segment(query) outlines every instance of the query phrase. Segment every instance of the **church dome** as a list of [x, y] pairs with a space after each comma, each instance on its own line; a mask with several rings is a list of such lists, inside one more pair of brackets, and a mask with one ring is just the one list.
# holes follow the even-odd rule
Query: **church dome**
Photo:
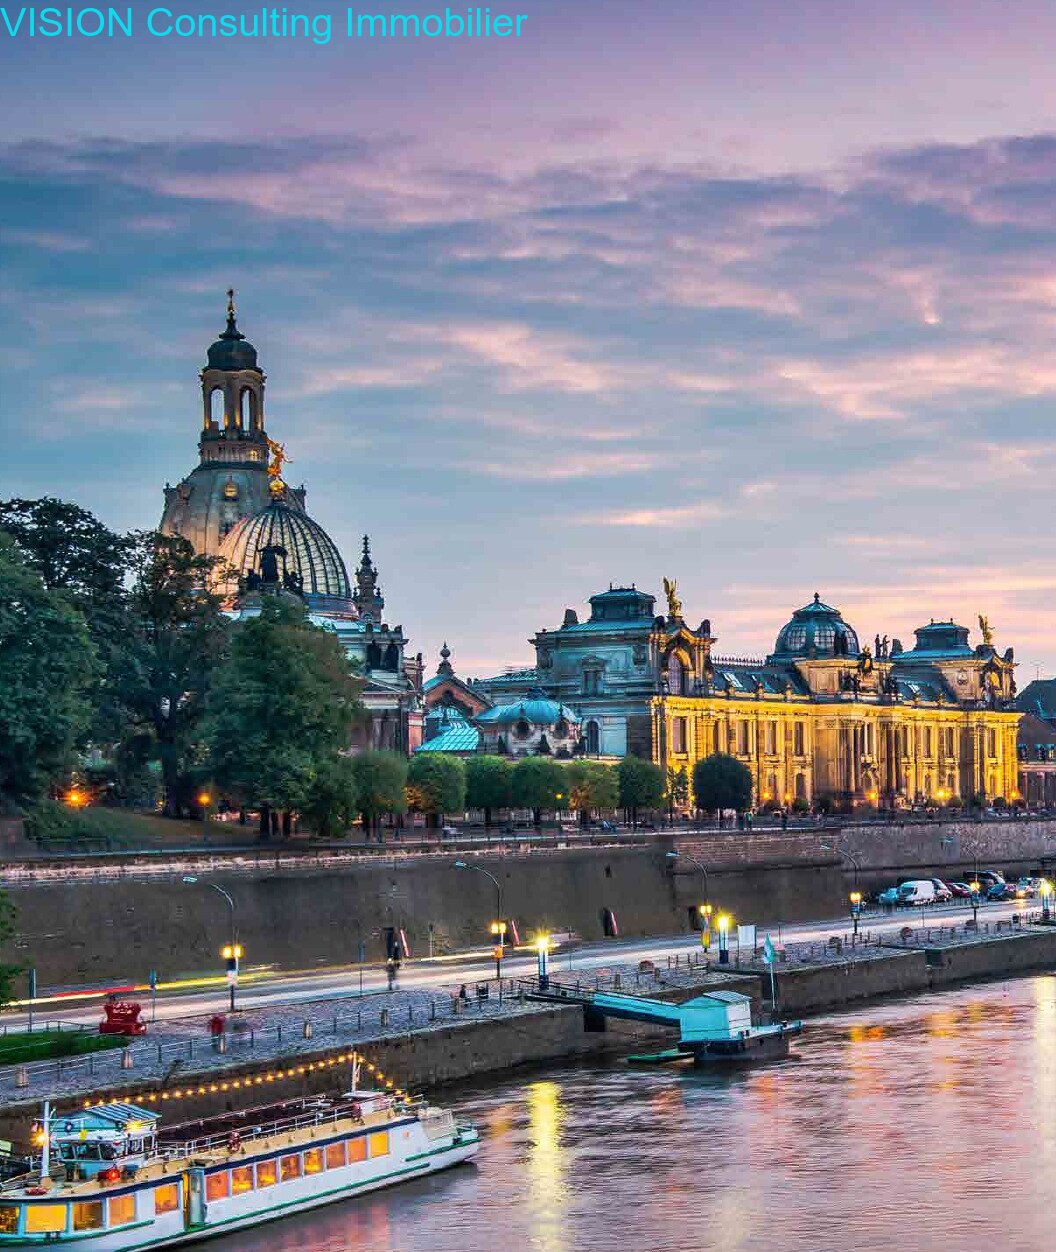
[[229, 299], [226, 329], [208, 349], [207, 368], [225, 371], [251, 370], [260, 373], [256, 349], [237, 328], [233, 292], [228, 292]]
[[265, 548], [282, 549], [286, 555], [278, 555], [279, 574], [299, 575], [305, 601], [314, 610], [330, 610], [345, 614], [354, 614], [349, 577], [338, 549], [325, 530], [305, 513], [281, 497], [270, 502], [263, 510], [237, 523], [223, 541], [219, 557], [232, 568], [233, 574], [220, 592], [232, 597], [238, 594], [239, 579], [245, 580], [250, 573], [260, 573]]
[[813, 602], [795, 611], [791, 620], [779, 631], [773, 655], [775, 659], [845, 656], [856, 657], [860, 651], [858, 638], [852, 627], [844, 621], [839, 610], [821, 602], [819, 593], [815, 593]]

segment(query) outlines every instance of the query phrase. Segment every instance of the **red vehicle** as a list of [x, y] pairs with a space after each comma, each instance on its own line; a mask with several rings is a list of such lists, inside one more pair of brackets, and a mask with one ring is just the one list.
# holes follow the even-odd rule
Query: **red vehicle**
[[146, 1023], [141, 1020], [142, 1005], [137, 1002], [108, 999], [104, 1004], [104, 1019], [99, 1025], [99, 1034], [137, 1036], [145, 1034], [147, 1030]]

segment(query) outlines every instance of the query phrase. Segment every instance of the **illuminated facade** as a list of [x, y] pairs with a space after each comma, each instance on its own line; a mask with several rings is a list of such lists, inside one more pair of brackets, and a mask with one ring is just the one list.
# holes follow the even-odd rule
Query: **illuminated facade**
[[1018, 797], [1014, 665], [1012, 650], [997, 654], [986, 620], [980, 622], [984, 641], [972, 647], [967, 628], [948, 621], [919, 627], [912, 650], [885, 636], [864, 647], [838, 610], [813, 597], [779, 632], [773, 653], [764, 659], [726, 658], [715, 652], [716, 637], [707, 618], [696, 629], [686, 624], [673, 584], [667, 584], [668, 614], [654, 615], [655, 598], [634, 588], [614, 588], [591, 598], [591, 617], [583, 623], [570, 608], [560, 629], [536, 634], [537, 667], [473, 684], [493, 700], [510, 701], [537, 686], [576, 709], [582, 724], [580, 751], [592, 756], [641, 755], [677, 771], [719, 751], [738, 757], [752, 770], [757, 805], [813, 804], [825, 798], [843, 804], [895, 807], [917, 803]]

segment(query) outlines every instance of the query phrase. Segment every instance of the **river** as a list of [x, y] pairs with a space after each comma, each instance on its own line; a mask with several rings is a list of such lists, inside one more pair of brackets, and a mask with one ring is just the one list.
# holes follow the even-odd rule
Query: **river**
[[791, 1249], [840, 1252], [1036, 1252], [1056, 1245], [1056, 978], [1043, 976], [961, 989], [811, 1021], [786, 1062], [733, 1074], [664, 1069], [632, 1070], [621, 1062], [557, 1068], [451, 1092], [445, 1103], [479, 1123], [486, 1141], [476, 1164], [213, 1243], [218, 1252], [535, 1252], [766, 1252]]

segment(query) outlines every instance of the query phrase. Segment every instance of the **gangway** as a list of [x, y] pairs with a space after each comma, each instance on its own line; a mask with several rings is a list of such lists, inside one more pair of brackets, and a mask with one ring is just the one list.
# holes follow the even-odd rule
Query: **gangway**
[[675, 1029], [680, 1033], [675, 1049], [644, 1059], [657, 1060], [692, 1060], [699, 1065], [717, 1063], [745, 1063], [779, 1058], [788, 1055], [790, 1038], [802, 1031], [802, 1021], [787, 1021], [764, 1025], [752, 1025], [750, 997], [731, 991], [705, 992], [681, 1003], [596, 989], [592, 990], [552, 982], [543, 990], [532, 984], [525, 984], [527, 998], [538, 1001], [582, 1005], [584, 1012], [584, 1026], [587, 1031], [605, 1031], [607, 1019], [631, 1020]]

